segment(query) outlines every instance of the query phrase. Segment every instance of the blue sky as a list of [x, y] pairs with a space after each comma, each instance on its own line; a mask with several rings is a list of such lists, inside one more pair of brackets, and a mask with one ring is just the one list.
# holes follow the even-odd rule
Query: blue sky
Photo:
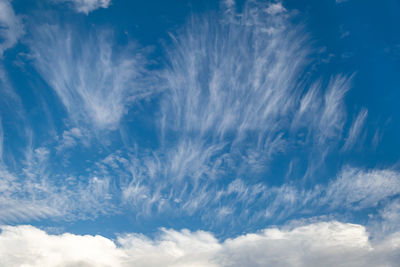
[[168, 266], [321, 266], [329, 263], [338, 266], [394, 265], [400, 258], [400, 169], [399, 152], [400, 114], [397, 103], [400, 96], [400, 56], [399, 1], [391, 0], [382, 2], [353, 0], [267, 1], [255, 0], [197, 1], [49, 0], [44, 1], [0, 0], [0, 188], [0, 265], [19, 266], [28, 263], [38, 266], [158, 266], [162, 263]]

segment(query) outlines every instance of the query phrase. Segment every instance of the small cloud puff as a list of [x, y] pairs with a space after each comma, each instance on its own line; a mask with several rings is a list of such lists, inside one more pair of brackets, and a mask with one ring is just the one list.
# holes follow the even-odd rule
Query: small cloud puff
[[54, 1], [59, 3], [64, 2], [68, 3], [72, 5], [76, 12], [81, 13], [88, 14], [93, 11], [100, 8], [108, 8], [111, 3], [111, 0], [56, 0]]
[[274, 4], [270, 4], [266, 10], [268, 14], [274, 15], [277, 14], [281, 13], [286, 11], [286, 10], [282, 5], [281, 3], [272, 3]]

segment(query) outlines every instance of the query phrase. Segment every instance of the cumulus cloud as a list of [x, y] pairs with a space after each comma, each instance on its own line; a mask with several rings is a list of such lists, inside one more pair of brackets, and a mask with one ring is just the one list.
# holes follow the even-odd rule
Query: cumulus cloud
[[111, 3], [111, 0], [53, 0], [54, 2], [59, 3], [67, 3], [71, 5], [76, 11], [77, 12], [86, 14], [86, 15], [95, 10], [101, 8], [108, 8]]
[[381, 240], [371, 240], [364, 226], [330, 221], [300, 226], [290, 229], [269, 228], [259, 232], [243, 235], [223, 241], [216, 239], [212, 233], [201, 231], [192, 232], [188, 230], [179, 231], [162, 229], [158, 236], [152, 239], [140, 234], [126, 234], [118, 237], [117, 242], [101, 236], [77, 235], [67, 233], [59, 235], [52, 235], [31, 226], [3, 226], [0, 236], [0, 264], [7, 266], [50, 266], [157, 266], [261, 266], [395, 266], [400, 258], [400, 235], [396, 233]]
[[0, 57], [4, 56], [3, 55], [4, 51], [12, 47], [17, 43], [19, 39], [24, 33], [24, 29], [22, 21], [20, 17], [16, 15], [11, 5], [10, 1], [6, 0], [1, 0], [0, 3]]
[[89, 34], [81, 34], [75, 29], [46, 24], [36, 28], [35, 33], [29, 43], [35, 66], [43, 78], [57, 94], [64, 105], [73, 123], [87, 125], [100, 129], [115, 129], [118, 125], [121, 118], [125, 113], [129, 104], [147, 96], [149, 92], [149, 87], [143, 87], [143, 79], [145, 60], [139, 49], [135, 46], [119, 48], [113, 42], [113, 34], [108, 31], [95, 31]]
[[45, 232], [31, 226], [21, 226], [17, 227], [2, 227], [0, 242], [1, 265], [10, 266], [104, 266], [119, 266], [113, 264], [119, 264], [118, 260], [121, 259], [121, 253], [116, 249], [116, 245], [110, 240], [100, 236], [78, 236], [70, 234], [66, 234], [59, 236], [54, 236], [46, 234]]

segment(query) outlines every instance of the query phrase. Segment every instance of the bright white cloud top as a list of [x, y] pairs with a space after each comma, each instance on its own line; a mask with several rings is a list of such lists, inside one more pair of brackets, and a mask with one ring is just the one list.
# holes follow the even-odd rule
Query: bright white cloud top
[[220, 242], [210, 233], [201, 231], [193, 232], [186, 230], [178, 231], [163, 229], [154, 240], [139, 234], [129, 234], [121, 236], [115, 241], [99, 236], [82, 236], [70, 234], [52, 235], [31, 226], [3, 227], [0, 237], [0, 263], [6, 266], [105, 266], [214, 266], [358, 266], [395, 266], [400, 256], [398, 252], [399, 248], [400, 234], [394, 234], [381, 241], [370, 241], [368, 234], [363, 226], [336, 222], [327, 222], [307, 225], [285, 230], [274, 228], [269, 228], [257, 233], [243, 235]]
[[[395, 266], [400, 259], [400, 171], [398, 159], [400, 114], [396, 108], [398, 74], [394, 68], [399, 61], [396, 40], [385, 36], [399, 32], [389, 27], [382, 32], [369, 16], [361, 17], [368, 31], [345, 15], [358, 5], [355, 0], [339, 6], [335, 0], [304, 5], [287, 1], [208, 1], [182, 6], [157, 0], [141, 3], [101, 0], [64, 0], [24, 3], [20, 0], [0, 1], [0, 266], [15, 266]], [[382, 24], [389, 25], [391, 5]], [[337, 22], [328, 18], [340, 15], [346, 17]], [[372, 31], [378, 37], [376, 42], [369, 40]], [[370, 68], [377, 65], [386, 69], [379, 71]], [[325, 11], [328, 20], [320, 18]]]

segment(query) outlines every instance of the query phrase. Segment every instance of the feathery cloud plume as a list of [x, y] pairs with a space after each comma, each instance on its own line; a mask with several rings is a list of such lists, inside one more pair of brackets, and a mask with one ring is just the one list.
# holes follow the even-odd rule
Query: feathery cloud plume
[[357, 117], [354, 121], [349, 131], [348, 136], [345, 143], [343, 147], [343, 150], [348, 150], [354, 146], [357, 141], [364, 125], [366, 119], [368, 115], [368, 111], [364, 107], [359, 113]]
[[32, 38], [29, 42], [29, 46], [34, 59], [34, 65], [43, 78], [57, 94], [64, 105], [72, 121], [77, 124], [89, 125], [99, 129], [115, 129], [118, 125], [121, 118], [125, 113], [129, 104], [145, 97], [149, 94], [149, 89], [142, 84], [145, 71], [144, 66], [146, 62], [139, 49], [135, 46], [120, 48], [113, 43], [113, 34], [109, 31], [95, 31], [89, 34], [81, 34], [72, 28], [46, 24], [36, 28]]

